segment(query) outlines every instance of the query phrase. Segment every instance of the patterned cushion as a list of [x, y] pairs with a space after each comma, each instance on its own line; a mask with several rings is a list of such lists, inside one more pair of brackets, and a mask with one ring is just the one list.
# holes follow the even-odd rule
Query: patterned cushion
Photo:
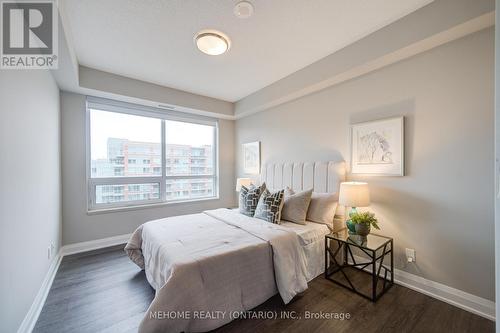
[[266, 184], [264, 183], [259, 187], [254, 186], [256, 185], [251, 184], [248, 188], [244, 186], [241, 186], [239, 200], [239, 212], [247, 216], [253, 217], [260, 197], [263, 192], [266, 188]]
[[258, 202], [254, 217], [265, 220], [272, 223], [280, 224], [280, 217], [281, 211], [284, 195], [284, 189], [277, 192], [271, 193], [266, 189], [262, 194]]

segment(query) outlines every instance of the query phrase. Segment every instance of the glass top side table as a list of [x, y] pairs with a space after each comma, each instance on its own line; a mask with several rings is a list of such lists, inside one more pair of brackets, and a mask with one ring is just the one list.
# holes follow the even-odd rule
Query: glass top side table
[[350, 235], [345, 227], [344, 229], [331, 233], [325, 236], [325, 278], [341, 286], [350, 290], [363, 297], [375, 302], [394, 284], [394, 272], [393, 239], [388, 237], [375, 234], [369, 234], [368, 236]]

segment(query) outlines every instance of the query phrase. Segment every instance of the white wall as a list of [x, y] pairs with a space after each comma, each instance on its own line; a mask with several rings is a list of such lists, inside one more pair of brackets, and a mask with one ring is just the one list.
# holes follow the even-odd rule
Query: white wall
[[87, 214], [87, 198], [85, 166], [85, 96], [73, 93], [61, 92], [62, 129], [62, 171], [63, 193], [63, 244], [69, 244], [131, 233], [141, 224], [151, 220], [169, 216], [196, 213], [208, 209], [223, 207], [231, 207], [235, 204], [234, 147], [234, 121], [219, 120], [219, 143], [220, 199], [200, 202], [171, 204], [157, 208], [149, 208], [120, 212], [105, 213], [92, 215]]
[[[381, 233], [394, 237], [396, 250], [395, 267], [494, 301], [493, 159], [493, 87], [494, 31], [490, 28], [442, 46], [369, 74], [251, 116], [236, 121], [237, 159], [237, 175], [243, 175], [242, 168], [241, 143], [260, 140], [263, 163], [270, 162], [327, 160], [341, 158], [349, 161], [349, 124], [400, 115], [406, 116], [406, 155], [407, 175], [403, 177], [361, 177], [350, 175], [351, 179], [365, 180], [370, 184], [373, 204], [370, 208], [381, 220]], [[405, 264], [405, 247], [416, 249], [417, 264]]]
[[61, 231], [60, 164], [60, 130], [59, 91], [49, 71], [41, 70], [2, 70], [0, 74], [0, 237], [0, 253], [2, 266], [0, 277], [0, 323], [4, 332], [15, 332], [27, 313], [44, 279], [50, 264], [47, 253], [48, 246], [54, 242], [56, 253], [60, 246]]

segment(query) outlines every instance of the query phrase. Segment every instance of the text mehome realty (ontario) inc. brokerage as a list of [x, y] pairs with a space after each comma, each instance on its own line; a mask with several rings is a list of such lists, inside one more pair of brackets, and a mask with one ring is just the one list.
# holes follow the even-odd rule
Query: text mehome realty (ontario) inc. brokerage
[[292, 320], [311, 319], [334, 320], [350, 320], [352, 317], [350, 313], [346, 312], [335, 312], [313, 311], [304, 311], [303, 313], [295, 311], [255, 311], [249, 310], [251, 311], [150, 311], [149, 318], [158, 320], [179, 319], [202, 319], [200, 320], [221, 319], [230, 318], [231, 320], [238, 319], [254, 319], [265, 320], [288, 319]]

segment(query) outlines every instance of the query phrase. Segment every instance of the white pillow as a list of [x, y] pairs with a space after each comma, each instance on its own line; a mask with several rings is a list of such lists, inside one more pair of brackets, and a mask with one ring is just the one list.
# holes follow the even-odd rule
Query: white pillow
[[333, 223], [336, 210], [338, 204], [337, 197], [336, 193], [317, 193], [313, 192], [312, 195], [311, 200], [307, 214], [307, 220], [310, 221], [325, 224], [333, 228]]
[[288, 186], [285, 190], [284, 204], [281, 213], [281, 219], [295, 223], [305, 225], [306, 221], [307, 212], [310, 204], [312, 193], [312, 189], [296, 193], [291, 189]]

